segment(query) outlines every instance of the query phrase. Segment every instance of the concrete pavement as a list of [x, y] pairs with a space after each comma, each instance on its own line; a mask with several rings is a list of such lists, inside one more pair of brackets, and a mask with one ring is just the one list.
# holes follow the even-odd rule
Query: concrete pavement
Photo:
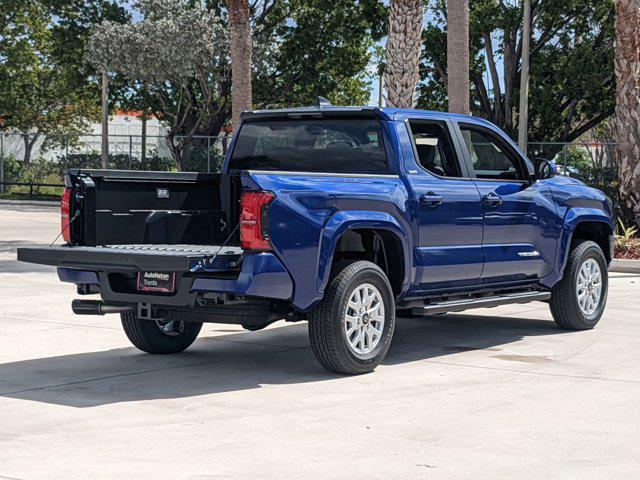
[[116, 316], [77, 317], [69, 310], [75, 287], [59, 283], [53, 269], [14, 262], [16, 246], [49, 244], [60, 230], [56, 208], [4, 206], [0, 206], [0, 479], [152, 478], [156, 479], [283, 478], [391, 479], [510, 478], [640, 478], [640, 275], [612, 274], [608, 308], [598, 328], [587, 332], [563, 332], [555, 328], [546, 304], [517, 305], [421, 319], [401, 319], [388, 360], [372, 374], [358, 377], [341, 377], [327, 373], [316, 363], [309, 348], [305, 324], [278, 323], [258, 333], [227, 325], [206, 325], [194, 346], [182, 355], [160, 357], [143, 354], [129, 345]]

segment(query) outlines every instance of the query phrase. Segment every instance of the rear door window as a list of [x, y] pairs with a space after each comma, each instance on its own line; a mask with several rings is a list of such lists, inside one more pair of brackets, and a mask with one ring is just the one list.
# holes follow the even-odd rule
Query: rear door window
[[410, 128], [414, 142], [416, 158], [420, 166], [426, 170], [438, 176], [445, 177], [461, 177], [460, 168], [452, 147], [447, 128], [445, 124], [432, 122], [410, 121]]
[[230, 170], [263, 170], [308, 172], [381, 174], [388, 173], [388, 168], [381, 131], [380, 122], [374, 119], [304, 119], [306, 120], [252, 121], [243, 124], [239, 133], [229, 165]]

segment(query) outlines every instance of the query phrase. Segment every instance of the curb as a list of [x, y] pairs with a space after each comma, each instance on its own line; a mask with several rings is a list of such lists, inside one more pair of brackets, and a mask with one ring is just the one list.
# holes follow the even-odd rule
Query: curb
[[60, 201], [52, 201], [44, 200], [40, 201], [36, 200], [20, 200], [0, 199], [0, 205], [12, 205], [19, 206], [24, 205], [33, 206], [56, 207], [60, 206]]
[[629, 273], [640, 274], [640, 260], [614, 259], [609, 267], [609, 271], [613, 272], [622, 273]]

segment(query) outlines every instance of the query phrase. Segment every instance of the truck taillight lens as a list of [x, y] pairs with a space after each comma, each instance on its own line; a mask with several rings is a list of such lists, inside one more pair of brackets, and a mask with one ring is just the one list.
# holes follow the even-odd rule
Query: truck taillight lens
[[273, 193], [262, 191], [256, 192], [242, 192], [241, 199], [240, 232], [241, 247], [246, 250], [270, 250], [271, 248], [269, 241], [268, 230], [268, 216], [267, 216], [269, 204], [273, 201], [275, 197]]
[[61, 230], [63, 239], [68, 243], [71, 241], [70, 222], [70, 206], [71, 200], [72, 188], [67, 187], [62, 195], [61, 200]]

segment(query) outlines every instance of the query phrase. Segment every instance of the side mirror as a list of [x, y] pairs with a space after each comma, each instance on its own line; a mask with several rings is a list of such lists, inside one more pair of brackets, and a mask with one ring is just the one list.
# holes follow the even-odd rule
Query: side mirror
[[535, 175], [536, 179], [541, 180], [551, 178], [558, 174], [557, 168], [554, 162], [544, 159], [538, 158], [533, 160], [535, 167]]

